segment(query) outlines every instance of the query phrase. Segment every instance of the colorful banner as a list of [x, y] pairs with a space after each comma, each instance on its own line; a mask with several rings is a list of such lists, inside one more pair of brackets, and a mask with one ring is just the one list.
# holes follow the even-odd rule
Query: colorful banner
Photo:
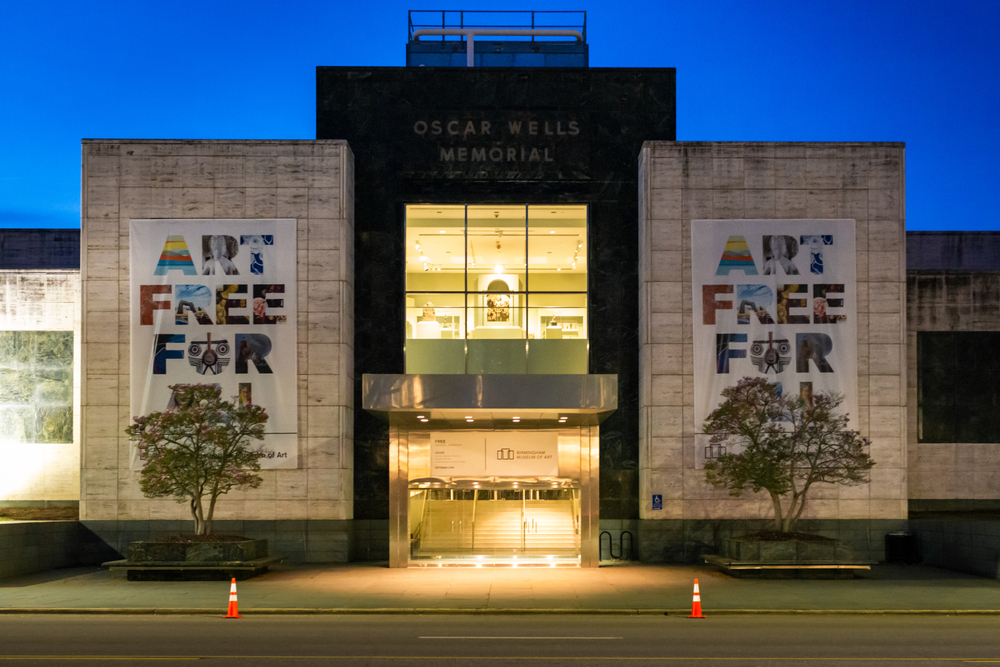
[[858, 428], [855, 220], [695, 220], [691, 223], [696, 467], [724, 453], [739, 453], [723, 445], [710, 446], [708, 437], [700, 432], [706, 418], [722, 402], [721, 391], [746, 376], [763, 377], [778, 383], [782, 392], [795, 392], [807, 399], [820, 392], [833, 391], [845, 396], [840, 409], [850, 415], [852, 428]]
[[[173, 400], [169, 384], [217, 384], [224, 398], [235, 398], [263, 406], [268, 414], [262, 468], [297, 468], [297, 389], [296, 220], [130, 220], [130, 246], [131, 413], [137, 416], [167, 409]], [[141, 466], [133, 447], [131, 462], [133, 470]]]

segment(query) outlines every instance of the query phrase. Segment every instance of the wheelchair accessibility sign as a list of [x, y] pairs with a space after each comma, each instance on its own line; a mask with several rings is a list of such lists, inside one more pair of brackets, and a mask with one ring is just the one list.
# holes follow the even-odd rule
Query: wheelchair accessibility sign
[[652, 510], [662, 510], [662, 494], [652, 494]]

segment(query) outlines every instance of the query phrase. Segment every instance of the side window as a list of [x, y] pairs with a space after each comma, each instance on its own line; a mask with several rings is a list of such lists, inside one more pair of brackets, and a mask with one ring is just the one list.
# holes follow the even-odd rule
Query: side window
[[1000, 332], [918, 332], [917, 337], [918, 423], [918, 441], [929, 443], [1000, 443], [1000, 364], [994, 351], [1000, 343]]

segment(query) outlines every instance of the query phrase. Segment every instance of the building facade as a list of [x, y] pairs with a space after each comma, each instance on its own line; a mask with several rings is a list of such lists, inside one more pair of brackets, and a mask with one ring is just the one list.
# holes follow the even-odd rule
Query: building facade
[[[261, 488], [224, 495], [216, 509], [217, 530], [270, 538], [275, 552], [297, 561], [388, 560], [391, 566], [486, 563], [594, 566], [619, 548], [647, 562], [696, 562], [729, 535], [764, 527], [772, 508], [765, 494], [735, 498], [705, 483], [704, 462], [721, 453], [701, 435], [701, 424], [724, 388], [744, 376], [764, 376], [801, 395], [836, 389], [876, 463], [866, 485], [815, 488], [803, 515], [804, 529], [845, 540], [862, 559], [881, 560], [884, 534], [906, 528], [910, 511], [988, 507], [999, 495], [993, 403], [996, 383], [986, 363], [961, 395], [962, 351], [988, 347], [1000, 310], [992, 236], [905, 233], [905, 147], [899, 143], [805, 142], [676, 142], [674, 69], [588, 69], [585, 48], [569, 48], [576, 67], [523, 66], [539, 48], [521, 42], [507, 67], [424, 67], [423, 58], [456, 60], [455, 45], [411, 47], [408, 68], [318, 67], [316, 141], [84, 140], [79, 268], [77, 287], [24, 296], [22, 287], [45, 272], [9, 269], [2, 332], [19, 328], [32, 302], [74, 298], [75, 317], [47, 313], [31, 329], [73, 331], [80, 390], [72, 411], [80, 458], [58, 455], [61, 467], [79, 472], [80, 521], [121, 553], [129, 541], [182, 530], [191, 517], [183, 503], [143, 497], [138, 484], [140, 462], [123, 430], [134, 415], [170, 406], [170, 383], [208, 382], [267, 407], [271, 416]], [[32, 501], [66, 492], [32, 487]]]

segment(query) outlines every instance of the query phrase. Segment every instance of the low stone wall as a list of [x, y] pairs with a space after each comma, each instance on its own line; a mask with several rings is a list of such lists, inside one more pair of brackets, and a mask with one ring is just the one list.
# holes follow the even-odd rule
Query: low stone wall
[[65, 567], [98, 564], [108, 557], [114, 556], [93, 533], [87, 530], [77, 521], [25, 521], [21, 522], [0, 522], [0, 578], [4, 578]]
[[924, 519], [916, 518], [909, 521], [909, 531], [916, 534], [923, 564], [953, 571], [977, 575], [1000, 580], [1000, 518], [970, 518]]
[[[702, 564], [704, 555], [723, 554], [726, 539], [771, 528], [772, 522], [768, 520], [741, 520], [729, 519], [679, 520], [638, 520], [638, 538], [639, 558], [642, 562], [655, 563]], [[907, 529], [907, 520], [869, 519], [846, 520], [820, 519], [799, 521], [794, 528], [798, 532], [811, 533], [838, 540], [851, 550], [856, 560], [880, 562], [885, 560], [884, 545], [884, 534]]]
[[[345, 563], [351, 560], [351, 547], [354, 531], [354, 520], [214, 520], [213, 532], [219, 534], [237, 534], [252, 539], [268, 539], [270, 555], [283, 557], [286, 563]], [[116, 521], [83, 521], [85, 526], [119, 554], [118, 558], [124, 557], [131, 542], [154, 539], [193, 531], [194, 523], [190, 520], [120, 520]]]

